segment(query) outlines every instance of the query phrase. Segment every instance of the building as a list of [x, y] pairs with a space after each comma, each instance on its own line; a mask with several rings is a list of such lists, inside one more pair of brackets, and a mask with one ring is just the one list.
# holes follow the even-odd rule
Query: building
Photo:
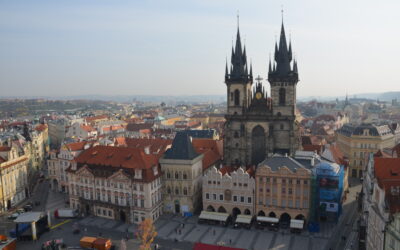
[[66, 132], [66, 137], [75, 138], [80, 138], [85, 139], [90, 137], [94, 137], [98, 134], [96, 129], [92, 126], [87, 124], [75, 123], [68, 128], [67, 134]]
[[[390, 158], [376, 157], [370, 153], [366, 170], [364, 171], [362, 210], [362, 224], [366, 226], [366, 249], [398, 249], [391, 246], [400, 246], [400, 239], [395, 237], [399, 232], [397, 216], [400, 209], [400, 158]], [[386, 246], [385, 242], [389, 243]]]
[[14, 207], [26, 199], [29, 195], [28, 176], [29, 162], [29, 158], [25, 152], [23, 148], [12, 142], [11, 146], [0, 146], [0, 213], [10, 209]]
[[47, 126], [48, 124], [48, 131], [50, 143], [50, 148], [53, 149], [59, 149], [59, 146], [60, 148], [62, 142], [66, 136], [66, 127], [68, 124], [66, 120], [64, 119], [59, 119], [55, 120], [52, 120], [48, 121]]
[[[295, 159], [289, 156], [274, 155], [265, 160], [257, 166], [255, 177], [256, 181], [255, 202], [255, 212], [260, 216], [276, 217], [283, 221], [287, 222], [291, 219], [308, 219], [311, 199], [311, 183], [312, 171]], [[318, 162], [311, 160], [311, 166]]]
[[345, 174], [345, 170], [343, 165], [339, 165], [336, 163], [324, 161], [319, 162], [321, 163], [316, 164], [315, 169], [316, 179], [317, 199], [316, 210], [315, 210], [318, 214], [318, 219], [324, 221], [333, 221], [337, 222], [342, 212], [342, 202], [344, 186]]
[[76, 157], [71, 166], [67, 169], [69, 184], [69, 198], [71, 208], [76, 208], [83, 213], [138, 224], [146, 218], [151, 218], [155, 221], [162, 213], [162, 186], [161, 179], [162, 173], [156, 156], [150, 154], [146, 154], [143, 150], [134, 148], [107, 146], [96, 146], [86, 150]]
[[296, 118], [296, 90], [298, 79], [297, 61], [292, 61], [292, 49], [291, 44], [287, 45], [284, 27], [282, 23], [279, 45], [275, 44], [274, 62], [269, 64], [268, 80], [270, 84], [271, 94], [269, 98], [259, 76], [255, 87], [253, 89], [253, 81], [252, 66], [247, 63], [246, 47], [242, 47], [239, 28], [237, 32], [236, 45], [232, 51], [231, 66], [226, 65], [225, 76], [225, 82], [227, 86], [227, 110], [225, 127], [224, 152], [224, 161], [226, 165], [256, 165], [274, 153], [288, 154], [292, 155], [300, 148], [299, 133], [299, 128]]
[[242, 167], [236, 168], [225, 166], [219, 169], [213, 167], [206, 171], [203, 177], [202, 187], [203, 187], [202, 193], [203, 209], [208, 211], [228, 213], [235, 217], [239, 214], [254, 215], [254, 195], [255, 189], [254, 168], [250, 168], [246, 170]]
[[163, 195], [164, 207], [164, 211], [166, 212], [182, 214], [188, 213], [192, 214], [201, 211], [202, 180], [203, 168], [203, 162], [204, 154], [200, 154], [196, 152], [192, 144], [191, 139], [186, 132], [177, 132], [172, 144], [171, 148], [167, 150], [160, 160], [161, 168], [163, 172], [163, 179], [164, 191]]
[[361, 178], [363, 174], [363, 170], [366, 164], [369, 153], [373, 153], [386, 148], [393, 148], [395, 145], [394, 135], [391, 129], [388, 125], [381, 125], [365, 124], [357, 125], [345, 124], [342, 128], [337, 131], [336, 138], [337, 144], [339, 148], [349, 160], [349, 168], [351, 177], [356, 177]]
[[69, 185], [68, 180], [68, 176], [66, 170], [70, 167], [73, 160], [76, 157], [84, 150], [89, 148], [93, 144], [85, 141], [81, 142], [67, 143], [61, 146], [60, 150], [54, 150], [50, 152], [50, 156], [47, 161], [48, 169], [48, 174], [50, 181], [50, 183], [52, 190], [59, 191], [67, 193], [70, 191], [68, 189]]

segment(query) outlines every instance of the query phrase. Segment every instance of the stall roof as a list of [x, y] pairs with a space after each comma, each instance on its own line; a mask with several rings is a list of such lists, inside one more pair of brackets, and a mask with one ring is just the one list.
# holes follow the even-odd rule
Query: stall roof
[[252, 217], [251, 215], [237, 215], [237, 217], [235, 221], [236, 223], [240, 223], [249, 224], [251, 223]]
[[220, 221], [226, 221], [229, 216], [229, 214], [227, 213], [212, 212], [206, 211], [202, 211], [199, 217], [199, 219], [204, 219]]
[[257, 221], [267, 222], [274, 223], [278, 223], [279, 221], [279, 219], [278, 218], [270, 217], [261, 216], [257, 216]]
[[304, 225], [304, 220], [300, 220], [292, 219], [290, 221], [290, 228], [303, 229]]
[[29, 223], [36, 222], [44, 216], [44, 213], [42, 212], [27, 212], [19, 215], [14, 221], [16, 223]]

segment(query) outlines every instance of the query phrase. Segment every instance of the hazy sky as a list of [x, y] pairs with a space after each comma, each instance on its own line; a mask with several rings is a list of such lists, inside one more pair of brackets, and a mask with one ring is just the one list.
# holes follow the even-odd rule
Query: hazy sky
[[327, 1], [315, 0], [288, 1], [268, 0], [158, 0], [105, 1], [101, 0], [29, 0], [25, 1], [11, 0], [0, 0], [0, 96], [52, 95], [125, 94], [185, 95], [196, 94], [225, 94], [224, 74], [225, 60], [230, 54], [232, 39], [236, 33], [236, 12], [240, 11], [240, 31], [245, 41], [248, 57], [253, 61], [253, 73], [266, 78], [269, 53], [273, 52], [275, 37], [279, 32], [281, 21], [281, 4], [284, 8], [284, 21], [287, 33], [291, 33], [294, 52], [298, 60], [299, 75], [298, 94], [302, 96], [329, 96], [359, 93], [399, 90], [400, 44], [400, 1], [344, 0]]

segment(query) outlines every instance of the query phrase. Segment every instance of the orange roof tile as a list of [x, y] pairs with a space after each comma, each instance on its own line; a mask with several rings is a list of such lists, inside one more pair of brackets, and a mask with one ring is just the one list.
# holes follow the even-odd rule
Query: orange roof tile
[[99, 145], [88, 149], [82, 152], [75, 160], [78, 164], [83, 164], [105, 166], [120, 168], [135, 169], [148, 169], [158, 164], [158, 160], [156, 156], [149, 154], [145, 154], [142, 149], [125, 147], [103, 146]]
[[89, 117], [85, 118], [86, 122], [90, 122], [98, 120], [108, 119], [108, 116], [106, 115], [99, 115], [97, 116]]
[[81, 128], [86, 131], [89, 132], [95, 131], [95, 130], [92, 126], [88, 125], [80, 125]]
[[47, 125], [45, 124], [40, 124], [34, 128], [36, 129], [34, 130], [41, 132], [47, 129]]
[[6, 152], [11, 150], [11, 147], [5, 146], [0, 146], [0, 152]]
[[380, 187], [385, 189], [385, 191], [393, 185], [396, 184], [394, 185], [400, 186], [400, 158], [386, 158], [374, 157], [374, 167], [375, 175], [378, 181], [378, 183]]

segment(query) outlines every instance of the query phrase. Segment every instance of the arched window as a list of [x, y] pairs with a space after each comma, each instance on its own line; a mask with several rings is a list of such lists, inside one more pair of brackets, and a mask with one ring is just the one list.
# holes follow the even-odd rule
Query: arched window
[[175, 179], [179, 179], [179, 175], [178, 172], [175, 172]]
[[240, 104], [240, 91], [236, 89], [234, 93], [234, 104], [235, 106], [239, 106]]
[[170, 172], [167, 172], [167, 178], [170, 179], [171, 177], [171, 176]]
[[286, 97], [286, 90], [284, 88], [280, 88], [279, 91], [279, 105], [285, 105], [286, 99], [285, 101]]

